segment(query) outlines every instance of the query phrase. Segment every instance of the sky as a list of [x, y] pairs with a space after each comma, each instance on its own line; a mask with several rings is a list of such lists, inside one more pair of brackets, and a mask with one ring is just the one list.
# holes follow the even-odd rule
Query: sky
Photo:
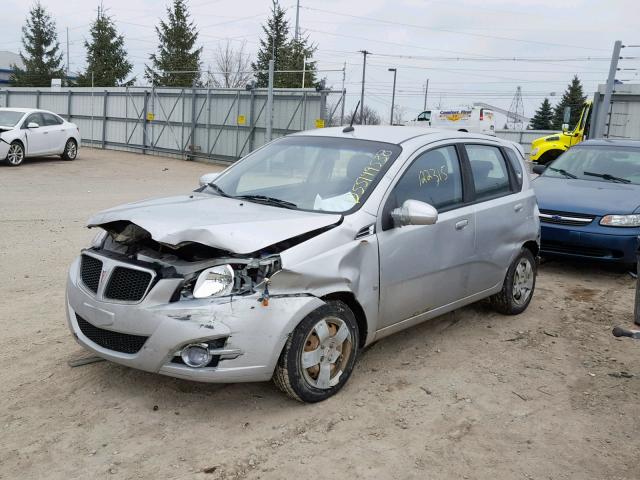
[[[386, 122], [390, 115], [393, 75], [389, 68], [397, 68], [396, 102], [406, 121], [423, 111], [425, 84], [429, 78], [427, 108], [456, 108], [480, 101], [509, 110], [517, 87], [521, 87], [525, 115], [532, 116], [545, 96], [556, 103], [575, 73], [579, 76], [590, 98], [599, 84], [606, 81], [614, 40], [620, 40], [627, 45], [640, 45], [640, 0], [481, 0], [300, 0], [300, 30], [316, 45], [319, 76], [327, 78], [327, 86], [341, 91], [344, 67], [347, 110], [352, 109], [360, 98], [363, 56], [359, 51], [368, 50], [365, 89], [365, 103], [376, 110]], [[203, 48], [203, 68], [211, 66], [218, 47], [229, 39], [236, 48], [244, 44], [248, 53], [254, 55], [272, 4], [270, 0], [189, 0], [190, 12], [200, 32], [199, 40]], [[165, 18], [168, 0], [102, 0], [103, 4], [125, 38], [125, 43], [136, 77], [141, 78], [149, 56], [158, 47], [154, 27], [160, 18]], [[69, 32], [69, 60], [71, 73], [85, 68], [84, 43], [100, 2], [89, 0], [41, 0], [56, 22], [61, 47], [65, 50], [67, 27]], [[0, 50], [19, 51], [21, 47], [21, 29], [32, 3], [24, 0], [3, 0], [3, 27], [0, 31]], [[618, 80], [640, 82], [640, 48], [624, 48], [621, 59]], [[281, 0], [294, 31], [296, 0]]]

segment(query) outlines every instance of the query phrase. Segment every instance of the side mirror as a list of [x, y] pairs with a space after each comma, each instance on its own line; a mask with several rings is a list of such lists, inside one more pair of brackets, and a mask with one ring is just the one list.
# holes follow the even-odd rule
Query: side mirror
[[39, 124], [35, 122], [29, 122], [27, 126], [28, 130], [29, 129], [39, 128]]
[[438, 216], [438, 212], [432, 205], [416, 200], [407, 200], [403, 203], [402, 207], [394, 209], [391, 213], [395, 226], [399, 227], [407, 225], [432, 225], [436, 223]]
[[537, 164], [532, 167], [532, 172], [539, 175], [543, 174], [547, 167], [544, 165]]
[[202, 186], [206, 185], [214, 181], [220, 174], [220, 172], [215, 172], [217, 173], [210, 173], [202, 175], [199, 180], [199, 185]]
[[567, 123], [563, 123], [562, 126], [562, 131], [563, 133], [567, 133], [569, 128], [569, 124]]

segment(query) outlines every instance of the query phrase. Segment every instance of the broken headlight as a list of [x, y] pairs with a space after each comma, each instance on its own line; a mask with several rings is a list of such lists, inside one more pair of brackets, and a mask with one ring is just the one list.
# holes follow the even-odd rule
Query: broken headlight
[[226, 264], [209, 268], [200, 273], [193, 289], [193, 296], [196, 298], [205, 298], [215, 296], [229, 295], [232, 291], [234, 286], [234, 271], [231, 265]]

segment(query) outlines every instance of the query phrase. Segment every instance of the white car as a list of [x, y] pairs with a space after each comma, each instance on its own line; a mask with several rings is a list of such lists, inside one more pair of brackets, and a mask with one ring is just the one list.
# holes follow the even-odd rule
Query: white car
[[0, 161], [5, 160], [11, 166], [18, 166], [28, 157], [52, 155], [59, 155], [66, 160], [73, 160], [77, 157], [80, 140], [80, 135], [78, 127], [51, 112], [43, 110], [22, 108], [0, 108]]

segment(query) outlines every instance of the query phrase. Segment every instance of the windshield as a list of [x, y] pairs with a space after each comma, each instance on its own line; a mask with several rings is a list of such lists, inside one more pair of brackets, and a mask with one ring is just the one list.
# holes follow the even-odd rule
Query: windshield
[[230, 168], [214, 181], [215, 187], [208, 190], [214, 193], [269, 204], [285, 208], [294, 208], [305, 210], [342, 213], [357, 209], [365, 200], [379, 179], [401, 152], [401, 148], [397, 145], [378, 142], [343, 138], [306, 136], [292, 136], [280, 139], [249, 155]]
[[12, 127], [16, 125], [20, 120], [24, 114], [23, 112], [14, 111], [8, 110], [0, 110], [0, 126], [7, 126]]
[[610, 182], [640, 184], [640, 148], [611, 146], [585, 146], [581, 147], [574, 147], [563, 154], [546, 169], [543, 176], [548, 177], [577, 178], [584, 180]]

